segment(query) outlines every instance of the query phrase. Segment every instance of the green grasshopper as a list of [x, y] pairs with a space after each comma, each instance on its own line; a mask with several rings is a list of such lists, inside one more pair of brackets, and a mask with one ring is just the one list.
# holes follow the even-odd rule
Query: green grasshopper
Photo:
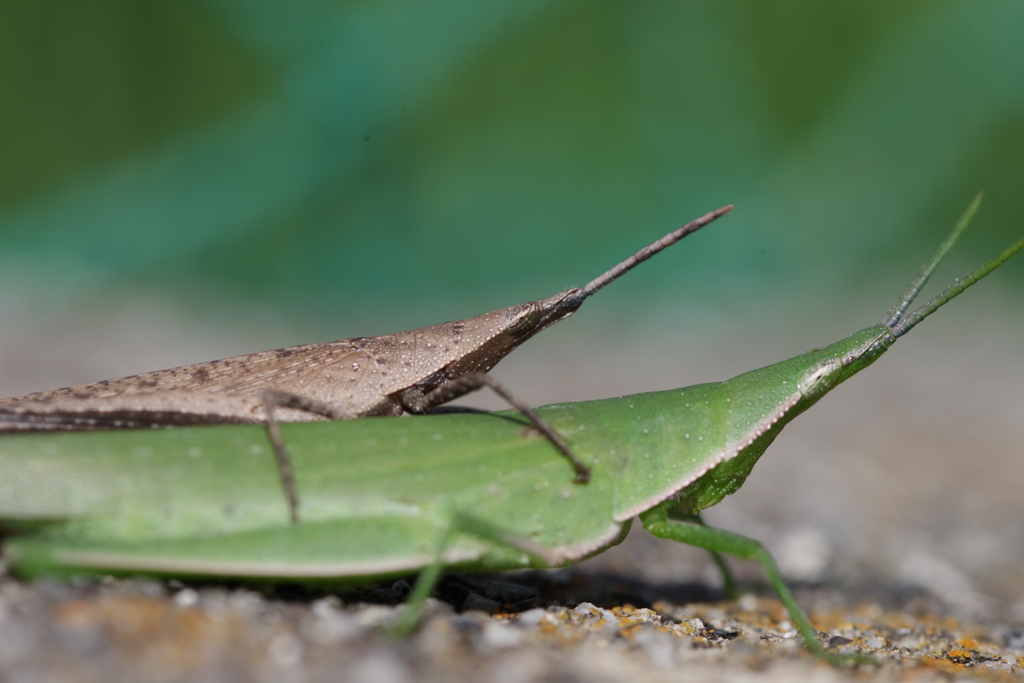
[[768, 551], [755, 540], [705, 525], [698, 514], [737, 490], [782, 428], [843, 381], [875, 362], [899, 337], [1024, 248], [1024, 238], [911, 313], [907, 311], [926, 281], [965, 229], [979, 204], [976, 199], [930, 261], [880, 323], [824, 348], [720, 382], [610, 399], [550, 405], [537, 410], [593, 471], [589, 484], [574, 484], [572, 466], [516, 412], [293, 424], [284, 426], [304, 496], [304, 517], [298, 525], [287, 522], [273, 458], [257, 426], [198, 427], [164, 431], [17, 435], [0, 439], [0, 525], [10, 532], [3, 553], [10, 569], [25, 576], [95, 573], [140, 573], [161, 576], [246, 577], [292, 581], [360, 581], [420, 573], [405, 613], [412, 624], [442, 571], [485, 571], [570, 565], [621, 542], [635, 517], [654, 535], [711, 550], [722, 569], [721, 554], [759, 561], [811, 652], [835, 663], [848, 660], [821, 647], [817, 633], [787, 587]]

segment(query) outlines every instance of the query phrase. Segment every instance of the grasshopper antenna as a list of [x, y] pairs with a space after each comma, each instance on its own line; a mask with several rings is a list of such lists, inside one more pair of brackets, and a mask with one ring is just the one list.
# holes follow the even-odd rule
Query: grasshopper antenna
[[907, 317], [891, 328], [893, 337], [898, 338], [907, 332], [942, 306], [988, 275], [1024, 248], [1024, 238], [1021, 238], [997, 256], [976, 270], [963, 277], [956, 280], [952, 285], [920, 307]]
[[932, 274], [969, 225], [977, 211], [984, 194], [979, 192], [932, 258], [921, 270], [919, 274], [890, 309], [883, 320], [883, 324], [889, 327], [894, 339], [904, 335], [911, 329], [942, 306], [988, 275], [1024, 248], [1024, 238], [1020, 239], [997, 256], [966, 276], [956, 279], [953, 284], [904, 318], [906, 312]]
[[625, 273], [664, 249], [722, 216], [731, 211], [734, 207], [730, 204], [708, 213], [686, 224], [637, 252], [589, 283], [583, 288], [562, 301], [560, 307], [569, 308], [579, 307], [585, 299]]
[[922, 267], [920, 272], [889, 310], [883, 320], [883, 324], [895, 329], [900, 323], [903, 316], [944, 258], [955, 244], [971, 222], [981, 203], [984, 193], [979, 192], [954, 227], [953, 231], [939, 247], [932, 259]]

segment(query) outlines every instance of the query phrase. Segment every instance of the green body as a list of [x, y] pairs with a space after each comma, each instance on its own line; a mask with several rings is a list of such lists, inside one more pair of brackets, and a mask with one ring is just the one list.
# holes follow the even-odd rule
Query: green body
[[[818, 398], [804, 398], [797, 389], [803, 373], [820, 359], [846, 353], [882, 331], [871, 327], [832, 347], [719, 382], [604, 400], [559, 404], [538, 409], [594, 471], [590, 485], [574, 485], [571, 465], [512, 413], [326, 422], [284, 426], [304, 498], [303, 523], [290, 525], [272, 454], [260, 427], [202, 427], [152, 431], [52, 434], [9, 436], [0, 441], [0, 525], [34, 531], [9, 539], [4, 550], [13, 569], [32, 574], [66, 570], [141, 571], [179, 575], [362, 578], [413, 572], [428, 566], [455, 513], [466, 514], [529, 544], [551, 566], [570, 563], [619, 542], [635, 516], [674, 496], [693, 513], [714, 504], [740, 487], [756, 460], [787, 422]], [[519, 549], [462, 534], [444, 550], [444, 563], [454, 569], [493, 570], [531, 566], [531, 556]]]
[[513, 413], [467, 414], [283, 425], [303, 503], [302, 522], [291, 525], [272, 451], [260, 426], [195, 427], [170, 430], [9, 436], [0, 440], [0, 528], [9, 531], [3, 552], [10, 568], [25, 575], [93, 572], [350, 581], [422, 572], [411, 602], [419, 605], [442, 570], [491, 570], [571, 564], [619, 542], [636, 516], [654, 535], [703, 547], [716, 554], [726, 553], [760, 562], [813, 653], [839, 661], [820, 647], [815, 630], [790, 594], [768, 552], [754, 540], [704, 526], [697, 513], [736, 491], [782, 428], [838, 384], [871, 364], [909, 329], [1024, 248], [1024, 238], [908, 316], [909, 304], [967, 225], [977, 201], [882, 322], [830, 346], [720, 382], [604, 400], [552, 405], [537, 410], [593, 472], [589, 484], [575, 484], [572, 464]]

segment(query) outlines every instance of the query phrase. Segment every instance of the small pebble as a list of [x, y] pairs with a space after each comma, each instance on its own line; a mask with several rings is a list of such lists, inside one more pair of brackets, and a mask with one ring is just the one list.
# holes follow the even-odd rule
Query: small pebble
[[999, 671], [1009, 671], [1016, 665], [1016, 658], [1014, 657], [1006, 656], [999, 660], [986, 662], [985, 664], [989, 669]]
[[488, 621], [483, 630], [482, 641], [484, 645], [494, 649], [505, 649], [514, 647], [520, 644], [522, 640], [522, 631], [504, 622]]
[[543, 608], [535, 608], [519, 614], [519, 623], [525, 627], [535, 627], [545, 621], [550, 621], [550, 614]]
[[185, 588], [174, 594], [173, 599], [176, 605], [183, 607], [188, 607], [195, 606], [199, 600], [199, 595], [197, 591], [191, 588]]
[[865, 648], [872, 650], [876, 650], [881, 648], [885, 646], [885, 641], [882, 637], [878, 636], [874, 636], [865, 641]]

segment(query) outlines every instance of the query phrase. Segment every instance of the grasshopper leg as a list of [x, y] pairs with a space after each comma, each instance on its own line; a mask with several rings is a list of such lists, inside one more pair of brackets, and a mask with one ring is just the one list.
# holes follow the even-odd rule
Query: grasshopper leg
[[[735, 599], [739, 597], [739, 593], [738, 586], [729, 567], [721, 553], [713, 550], [709, 552], [712, 558], [719, 570], [723, 581], [723, 589], [727, 597], [731, 599]], [[707, 526], [700, 513], [692, 514], [677, 513], [673, 509], [669, 509], [668, 514], [669, 519], [675, 521], [696, 523], [702, 526]]]
[[268, 390], [262, 394], [268, 438], [271, 443], [275, 456], [283, 489], [288, 503], [290, 521], [294, 524], [299, 521], [299, 498], [289, 452], [280, 432], [279, 423], [274, 414], [275, 408], [289, 408], [304, 411], [332, 419], [351, 419], [351, 415], [345, 414], [325, 403], [306, 397], [277, 390]]
[[455, 513], [446, 529], [440, 536], [434, 550], [434, 561], [420, 573], [406, 603], [406, 609], [394, 629], [398, 634], [405, 635], [412, 632], [419, 622], [426, 599], [430, 596], [437, 584], [446, 565], [444, 554], [453, 542], [458, 533], [477, 537], [497, 545], [521, 551], [530, 557], [530, 567], [537, 569], [550, 568], [550, 563], [545, 557], [543, 548], [526, 539], [513, 536], [493, 525], [464, 513]]
[[560, 453], [570, 461], [576, 473], [575, 482], [586, 483], [590, 481], [590, 468], [581, 461], [571, 450], [560, 434], [529, 406], [514, 395], [502, 384], [489, 375], [482, 373], [473, 373], [456, 378], [429, 392], [425, 393], [417, 387], [411, 387], [403, 392], [401, 398], [403, 406], [411, 412], [418, 414], [426, 413], [446, 403], [485, 386], [489, 387], [525, 416], [541, 434], [551, 442]]
[[662, 504], [641, 514], [640, 518], [645, 528], [655, 536], [703, 548], [714, 553], [727, 554], [744, 560], [754, 560], [760, 563], [777, 594], [789, 613], [810, 652], [834, 665], [853, 664], [877, 664], [876, 660], [866, 655], [841, 655], [825, 650], [818, 640], [818, 633], [790, 591], [782, 577], [774, 560], [760, 542], [735, 533], [710, 527], [691, 517], [689, 521], [670, 519], [668, 505]]

